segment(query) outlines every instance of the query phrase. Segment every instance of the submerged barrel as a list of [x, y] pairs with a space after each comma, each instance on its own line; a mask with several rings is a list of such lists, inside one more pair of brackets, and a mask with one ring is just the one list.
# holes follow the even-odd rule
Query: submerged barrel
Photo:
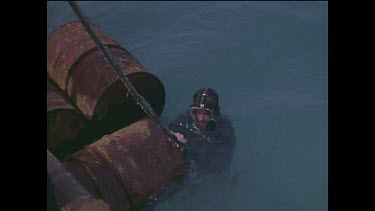
[[52, 83], [47, 80], [47, 148], [59, 159], [63, 158], [67, 154], [72, 153], [79, 149], [83, 147], [84, 143], [78, 138], [81, 132], [85, 130], [88, 126], [88, 122], [82, 114], [67, 101], [64, 97], [62, 92]]
[[[111, 133], [139, 120], [147, 115], [137, 104], [124, 85], [105, 58], [80, 21], [73, 21], [63, 25], [56, 29], [51, 35], [47, 41], [47, 73], [69, 97], [87, 118], [94, 121], [100, 121], [103, 128], [99, 129], [105, 134]], [[164, 108], [165, 98], [165, 92], [164, 87], [160, 80], [154, 75], [147, 71], [134, 56], [116, 42], [109, 38], [96, 26], [91, 24], [92, 28], [102, 42], [112, 54], [119, 64], [123, 73], [133, 85], [139, 94], [143, 96], [150, 105], [159, 117]]]
[[63, 164], [92, 195], [102, 199], [110, 206], [112, 211], [122, 211], [138, 209], [145, 205], [151, 194], [155, 192], [172, 181], [181, 179], [185, 174], [187, 169], [184, 157], [181, 152], [154, 123], [150, 118], [144, 118], [139, 121], [114, 133], [105, 136], [75, 153], [66, 157]]
[[110, 211], [109, 206], [102, 200], [93, 198], [90, 194], [76, 179], [72, 174], [68, 172], [52, 153], [47, 149], [47, 198], [53, 199], [53, 204], [48, 204], [47, 200], [47, 210], [50, 211], [86, 211]]

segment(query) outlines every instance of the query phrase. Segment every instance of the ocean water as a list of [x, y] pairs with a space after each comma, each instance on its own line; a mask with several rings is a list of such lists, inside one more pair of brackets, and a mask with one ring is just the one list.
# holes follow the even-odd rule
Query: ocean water
[[[237, 143], [230, 172], [226, 175], [210, 178], [204, 182], [191, 185], [157, 205], [154, 210], [160, 211], [179, 210], [194, 211], [198, 210], [213, 211], [223, 210], [282, 211], [328, 211], [328, 1], [220, 1], [149, 1], [79, 1], [78, 3], [89, 19], [111, 38], [132, 53], [145, 67], [162, 81], [166, 91], [165, 107], [160, 120], [166, 125], [187, 108], [191, 102], [193, 93], [199, 88], [212, 87], [219, 93], [222, 112], [229, 116], [233, 123], [237, 139]], [[47, 4], [47, 37], [60, 25], [77, 19], [68, 3], [63, 1], [49, 2]]]

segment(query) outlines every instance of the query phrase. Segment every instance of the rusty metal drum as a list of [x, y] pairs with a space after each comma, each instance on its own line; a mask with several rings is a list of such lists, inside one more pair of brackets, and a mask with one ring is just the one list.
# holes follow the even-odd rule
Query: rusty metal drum
[[[86, 31], [83, 25], [78, 21], [73, 21], [60, 26], [56, 29], [49, 38], [47, 42], [47, 72], [52, 79], [57, 83], [61, 90], [65, 90], [66, 84], [71, 67], [86, 53], [95, 50], [96, 45], [89, 35]], [[91, 25], [94, 31], [105, 45], [111, 44], [114, 45], [118, 45], [116, 42], [108, 38], [99, 28], [94, 25]]]
[[47, 210], [50, 211], [69, 211], [79, 210], [81, 211], [85, 210], [96, 211], [110, 211], [110, 207], [102, 200], [94, 199], [90, 194], [76, 179], [73, 175], [66, 170], [58, 159], [47, 149], [47, 198], [50, 197], [50, 204], [47, 203]]
[[74, 175], [77, 179], [92, 195], [102, 199], [110, 206], [113, 211], [123, 211], [137, 209], [143, 206], [147, 201], [150, 195], [171, 181], [181, 179], [185, 174], [187, 170], [186, 162], [182, 153], [155, 124], [150, 118], [143, 118], [137, 122], [114, 133], [104, 136], [99, 140], [87, 146], [83, 149], [71, 155], [67, 156], [63, 162], [66, 169]]
[[61, 159], [67, 154], [72, 153], [77, 150], [83, 147], [84, 143], [81, 142], [78, 138], [81, 132], [88, 126], [88, 122], [82, 114], [72, 105], [64, 98], [63, 93], [52, 83], [47, 80], [47, 147], [57, 158]]
[[[136, 103], [132, 96], [127, 94], [127, 90], [119, 78], [86, 31], [83, 25], [78, 21], [74, 21], [63, 25], [56, 29], [51, 35], [47, 41], [47, 73], [75, 104], [88, 120], [101, 121], [101, 125], [108, 125], [103, 130], [103, 134], [107, 134], [113, 132], [133, 123], [146, 116], [144, 112]], [[138, 93], [146, 99], [157, 115], [161, 114], [164, 108], [165, 98], [165, 92], [164, 87], [159, 79], [144, 68], [134, 56], [116, 42], [107, 37], [97, 26], [91, 25], [101, 41], [113, 55], [119, 64], [124, 74], [134, 86]]]

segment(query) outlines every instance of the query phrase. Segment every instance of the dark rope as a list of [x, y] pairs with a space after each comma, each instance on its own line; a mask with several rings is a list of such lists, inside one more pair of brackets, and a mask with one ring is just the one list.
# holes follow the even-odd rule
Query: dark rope
[[145, 112], [156, 124], [167, 136], [179, 145], [180, 145], [182, 150], [185, 144], [179, 141], [175, 135], [167, 128], [163, 125], [161, 123], [157, 116], [150, 105], [135, 89], [131, 83], [123, 73], [120, 67], [111, 54], [97, 37], [94, 31], [92, 30], [88, 20], [75, 1], [68, 1], [68, 2], [72, 8], [76, 15], [82, 23], [89, 34], [112, 67], [112, 68], [119, 77], [131, 95], [136, 101], [137, 103]]

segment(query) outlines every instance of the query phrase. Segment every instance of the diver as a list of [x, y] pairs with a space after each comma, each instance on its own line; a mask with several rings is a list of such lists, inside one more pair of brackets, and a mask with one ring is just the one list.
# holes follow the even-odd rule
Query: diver
[[232, 124], [229, 118], [220, 112], [219, 101], [219, 96], [216, 91], [210, 88], [205, 89], [199, 89], [193, 96], [193, 102], [186, 111], [178, 116], [174, 121], [170, 123], [169, 128], [181, 142], [186, 144], [185, 149], [186, 150], [185, 154], [189, 169], [189, 176], [191, 177], [202, 176], [213, 173], [221, 173], [229, 169], [236, 143], [236, 138]]
[[169, 128], [175, 135], [179, 141], [185, 144], [183, 150], [189, 169], [188, 173], [182, 182], [173, 182], [151, 195], [148, 202], [142, 211], [151, 211], [159, 203], [182, 189], [184, 185], [195, 183], [200, 183], [211, 175], [223, 173], [229, 170], [236, 142], [236, 138], [232, 124], [228, 117], [220, 112], [219, 101], [219, 96], [212, 88], [200, 89], [193, 95], [193, 102], [186, 111], [178, 116], [169, 124]]

